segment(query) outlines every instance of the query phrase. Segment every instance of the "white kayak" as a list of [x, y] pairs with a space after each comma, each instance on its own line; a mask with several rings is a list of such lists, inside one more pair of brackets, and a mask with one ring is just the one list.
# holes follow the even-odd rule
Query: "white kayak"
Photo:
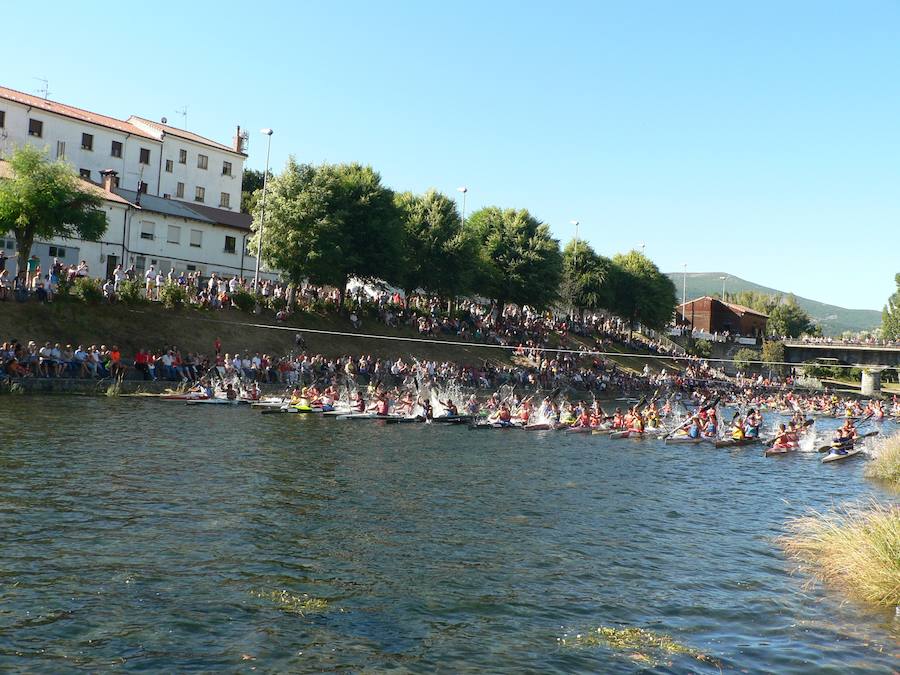
[[857, 455], [865, 450], [864, 445], [858, 445], [842, 454], [840, 453], [831, 452], [822, 459], [822, 463], [825, 463], [844, 460]]

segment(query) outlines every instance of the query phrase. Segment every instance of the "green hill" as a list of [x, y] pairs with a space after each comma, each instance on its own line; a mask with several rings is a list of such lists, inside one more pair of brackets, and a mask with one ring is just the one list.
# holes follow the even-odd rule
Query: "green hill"
[[[797, 296], [797, 302], [821, 328], [825, 335], [835, 336], [847, 331], [855, 332], [874, 329], [881, 325], [881, 313], [873, 310], [848, 309]], [[721, 295], [722, 283], [721, 277], [727, 274], [722, 272], [710, 272], [708, 273], [688, 273], [686, 285], [688, 299], [700, 297], [706, 295]], [[730, 293], [749, 291], [770, 295], [779, 294], [786, 296], [787, 292], [760, 285], [728, 274], [726, 291]], [[681, 296], [684, 277], [683, 273], [667, 273], [675, 284], [679, 297]]]

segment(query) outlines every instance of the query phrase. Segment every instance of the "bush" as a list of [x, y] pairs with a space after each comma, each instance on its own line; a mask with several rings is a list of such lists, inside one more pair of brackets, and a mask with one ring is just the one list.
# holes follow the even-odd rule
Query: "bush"
[[744, 371], [746, 371], [752, 367], [758, 367], [758, 364], [750, 362], [756, 362], [760, 360], [760, 354], [755, 350], [748, 348], [740, 348], [735, 354], [733, 358], [734, 364], [737, 369]]
[[282, 297], [273, 297], [268, 298], [268, 305], [270, 309], [276, 313], [286, 308], [288, 302]]
[[72, 285], [71, 290], [71, 295], [77, 299], [87, 303], [96, 304], [103, 300], [103, 292], [101, 284], [99, 280], [88, 277], [82, 277], [76, 279]]
[[711, 342], [709, 340], [694, 340], [687, 351], [692, 355], [701, 358], [706, 358], [710, 357], [712, 350]]
[[874, 460], [868, 463], [865, 472], [866, 477], [882, 481], [900, 487], [900, 432], [882, 441], [879, 445]]
[[888, 607], [900, 606], [900, 557], [897, 553], [900, 548], [900, 507], [893, 505], [884, 506], [873, 502], [867, 505], [849, 505], [824, 514], [815, 513], [792, 520], [787, 526], [788, 533], [779, 540], [790, 556], [808, 566], [817, 578], [844, 588], [853, 595], [867, 602]]
[[167, 281], [159, 291], [159, 298], [163, 305], [168, 309], [177, 309], [183, 306], [187, 300], [187, 293], [185, 289], [176, 283]]
[[232, 294], [231, 299], [233, 303], [239, 310], [247, 312], [253, 311], [256, 304], [256, 297], [252, 294], [243, 290], [237, 290]]
[[118, 297], [120, 301], [131, 306], [147, 303], [145, 296], [143, 286], [136, 280], [130, 280], [126, 279], [119, 283]]

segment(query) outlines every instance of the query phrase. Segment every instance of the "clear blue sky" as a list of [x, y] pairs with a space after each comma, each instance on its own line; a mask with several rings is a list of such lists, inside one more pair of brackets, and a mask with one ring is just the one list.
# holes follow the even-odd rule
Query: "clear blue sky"
[[422, 191], [432, 186], [451, 195], [460, 184], [469, 186], [468, 212], [483, 205], [526, 208], [548, 223], [564, 242], [573, 236], [572, 219], [581, 221], [581, 235], [606, 256], [645, 244], [647, 253], [665, 271], [723, 271], [805, 296], [850, 307], [882, 308], [900, 268], [900, 4], [891, 1], [693, 2], [338, 2], [221, 2], [92, 3], [50, 2], [42, 5], [37, 24], [32, 4], [8, 3], [3, 12], [6, 39], [0, 41], [1, 84], [33, 93], [41, 85], [34, 77], [47, 77], [53, 99], [120, 117], [135, 114], [181, 122], [175, 111], [187, 103], [189, 129], [229, 143], [236, 123], [253, 130], [249, 166], [261, 169], [266, 159], [259, 127], [273, 127], [273, 165], [280, 168], [290, 153], [307, 162], [355, 160], [373, 165], [393, 189]]

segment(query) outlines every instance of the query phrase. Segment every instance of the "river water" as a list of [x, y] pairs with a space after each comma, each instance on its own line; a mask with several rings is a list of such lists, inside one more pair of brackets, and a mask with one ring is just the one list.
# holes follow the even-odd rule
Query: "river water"
[[[475, 672], [632, 672], [645, 669], [668, 671], [888, 672], [898, 664], [900, 621], [893, 612], [862, 607], [796, 573], [773, 541], [789, 516], [857, 498], [897, 499], [862, 478], [864, 459], [823, 465], [811, 454], [765, 459], [760, 449], [712, 450], [548, 432], [482, 431], [422, 425], [382, 426], [382, 422], [346, 422], [296, 415], [263, 415], [244, 407], [194, 406], [137, 399], [5, 397], [0, 464], [0, 671], [57, 672], [98, 670], [288, 672], [343, 670]], [[580, 644], [576, 637], [601, 627], [639, 627], [670, 636], [695, 652], [684, 654]]]

